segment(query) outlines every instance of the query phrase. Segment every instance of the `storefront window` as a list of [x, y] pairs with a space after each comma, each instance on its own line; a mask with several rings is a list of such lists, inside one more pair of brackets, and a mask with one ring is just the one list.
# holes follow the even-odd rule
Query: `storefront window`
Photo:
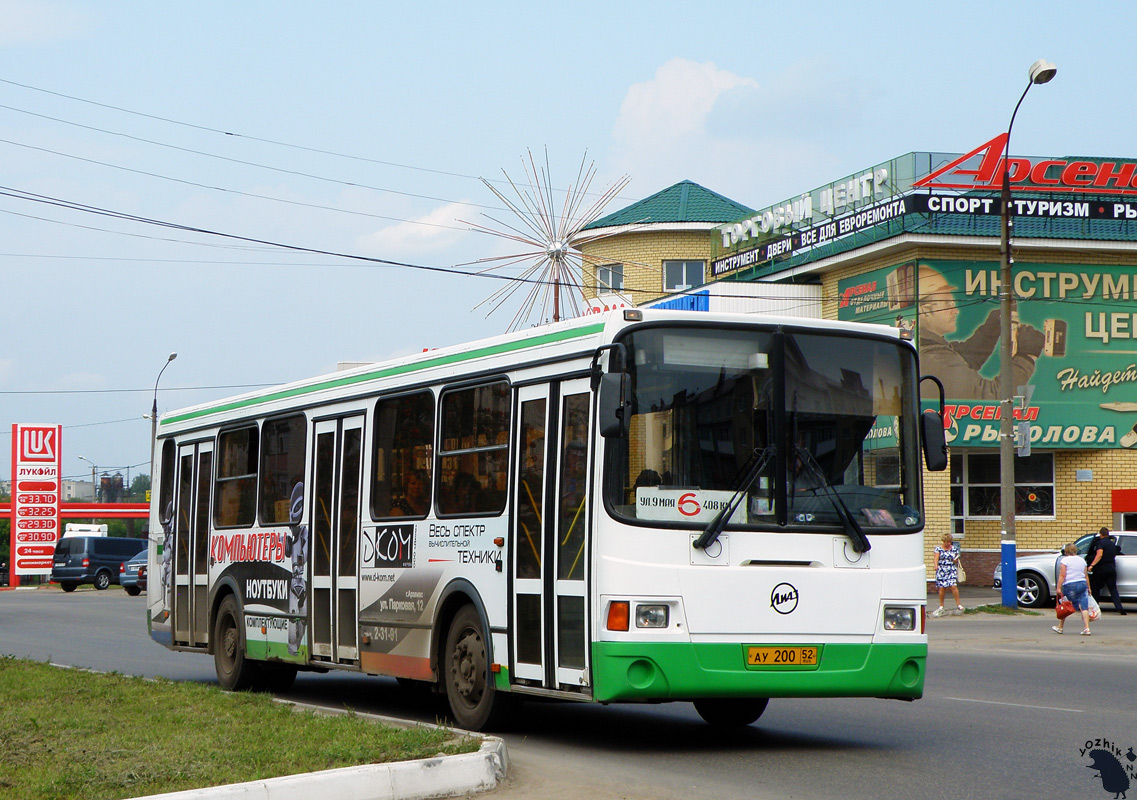
[[[953, 530], [957, 535], [961, 532], [964, 518], [1001, 518], [1000, 457], [998, 453], [969, 453], [951, 455], [951, 491]], [[1015, 513], [1016, 517], [1051, 517], [1055, 516], [1053, 453], [1039, 453], [1024, 457], [1016, 457], [1014, 470], [1016, 506]]]

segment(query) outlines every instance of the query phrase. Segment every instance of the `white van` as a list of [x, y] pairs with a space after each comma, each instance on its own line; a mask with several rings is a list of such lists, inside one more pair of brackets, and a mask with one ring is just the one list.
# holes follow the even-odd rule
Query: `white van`
[[66, 523], [62, 539], [75, 536], [108, 537], [108, 524], [96, 524]]

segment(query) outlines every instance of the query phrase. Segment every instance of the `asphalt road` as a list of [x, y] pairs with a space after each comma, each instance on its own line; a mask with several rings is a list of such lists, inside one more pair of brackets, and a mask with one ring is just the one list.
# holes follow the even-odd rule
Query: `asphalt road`
[[[1104, 738], [1119, 748], [1120, 763], [1137, 768], [1124, 757], [1129, 747], [1137, 748], [1137, 614], [1121, 617], [1108, 612], [1090, 637], [1051, 633], [1052, 616], [971, 615], [928, 620], [930, 651], [925, 697], [913, 703], [866, 699], [832, 700], [774, 700], [757, 724], [733, 733], [717, 733], [701, 722], [689, 704], [602, 707], [589, 705], [531, 703], [506, 740], [512, 762], [509, 781], [486, 797], [573, 800], [732, 798], [1031, 798], [1108, 797], [1085, 749], [1086, 742]], [[210, 657], [170, 652], [150, 641], [145, 631], [143, 598], [129, 598], [115, 588], [101, 593], [89, 588], [67, 595], [53, 589], [0, 593], [0, 653], [123, 673], [215, 682]], [[393, 680], [338, 674], [300, 676], [289, 697], [430, 722], [444, 712], [430, 698], [406, 693]], [[978, 601], [998, 602], [993, 591]]]

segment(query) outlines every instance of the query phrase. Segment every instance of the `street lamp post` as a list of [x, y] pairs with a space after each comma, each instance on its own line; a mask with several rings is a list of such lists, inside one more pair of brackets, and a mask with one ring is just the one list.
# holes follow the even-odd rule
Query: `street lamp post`
[[[94, 462], [80, 455], [77, 458], [91, 464], [92, 482], [92, 502], [97, 504], [98, 496], [98, 486], [96, 479], [97, 467]], [[93, 518], [91, 522], [96, 524], [97, 520]]]
[[152, 429], [151, 446], [150, 472], [151, 482], [151, 490], [153, 490], [154, 462], [155, 456], [156, 431], [157, 423], [157, 396], [158, 384], [164, 371], [177, 356], [177, 352], [171, 352], [168, 357], [166, 362], [158, 373], [155, 383], [151, 416]]
[[1012, 270], [1013, 258], [1011, 253], [1013, 221], [1010, 184], [1010, 137], [1015, 117], [1031, 85], [1048, 83], [1056, 73], [1056, 66], [1041, 58], [1028, 69], [1029, 81], [1013, 111], [1007, 130], [1004, 151], [1001, 196], [1001, 272], [1000, 283], [1001, 309], [999, 382], [1002, 407], [1000, 411], [1000, 479], [1002, 604], [1010, 608], [1017, 607], [1015, 504], [1013, 417], [1016, 390], [1012, 363], [1014, 352], [1012, 317], [1016, 310]]

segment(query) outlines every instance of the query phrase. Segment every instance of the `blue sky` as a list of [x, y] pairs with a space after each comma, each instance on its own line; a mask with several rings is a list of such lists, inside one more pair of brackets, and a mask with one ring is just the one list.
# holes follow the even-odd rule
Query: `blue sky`
[[[1134, 10], [1129, 3], [994, 3], [718, 3], [696, 12], [690, 3], [267, 3], [163, 3], [0, 0], [0, 188], [262, 241], [428, 266], [449, 267], [511, 252], [510, 247], [469, 227], [511, 218], [479, 179], [523, 178], [521, 157], [547, 153], [554, 187], [570, 185], [583, 159], [595, 163], [597, 193], [627, 174], [630, 182], [610, 211], [687, 178], [754, 208], [769, 205], [911, 150], [966, 152], [1004, 129], [1033, 61], [1043, 56], [1059, 66], [1055, 81], [1032, 90], [1014, 125], [1015, 154], [1137, 156], [1131, 59]], [[161, 377], [161, 411], [236, 393], [239, 386], [282, 382], [333, 370], [338, 361], [374, 360], [505, 332], [515, 307], [490, 315], [477, 305], [499, 287], [495, 281], [303, 253], [87, 213], [0, 195], [0, 343], [0, 475], [9, 476], [11, 422], [62, 423], [65, 475], [90, 475], [78, 455], [132, 474], [147, 470], [153, 381], [172, 350], [180, 354]]]

